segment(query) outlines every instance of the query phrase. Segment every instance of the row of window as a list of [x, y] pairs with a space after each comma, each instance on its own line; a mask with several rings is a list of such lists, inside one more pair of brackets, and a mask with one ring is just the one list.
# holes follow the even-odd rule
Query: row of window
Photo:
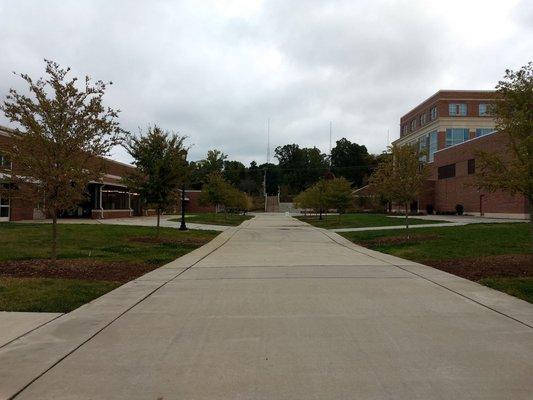
[[[450, 103], [448, 106], [449, 116], [467, 116], [468, 112], [468, 105], [465, 103]], [[489, 109], [487, 103], [479, 103], [478, 106], [478, 116], [489, 116]]]
[[[456, 165], [455, 163], [453, 164], [449, 164], [438, 168], [438, 179], [440, 180], [445, 179], [452, 178], [456, 176]], [[470, 175], [475, 173], [475, 159], [469, 159], [467, 163], [467, 173]]]
[[[434, 154], [438, 151], [438, 132], [435, 130], [420, 138], [419, 141], [419, 146], [420, 152], [425, 154], [421, 156], [421, 161], [433, 162], [434, 158]], [[469, 139], [470, 134], [468, 128], [447, 128], [445, 135], [445, 147], [449, 147], [463, 142]], [[495, 131], [495, 128], [476, 128], [476, 137], [484, 136]]]
[[412, 131], [416, 130], [418, 126], [422, 127], [429, 122], [434, 121], [437, 117], [437, 108], [438, 107], [434, 106], [429, 109], [429, 113], [425, 112], [417, 118], [412, 119], [409, 125], [405, 124], [402, 128], [403, 132], [401, 133], [405, 134]]
[[[436, 105], [429, 109], [429, 114], [426, 112], [418, 117], [411, 120], [409, 124], [405, 124], [402, 128], [402, 134], [406, 134], [414, 131], [419, 127], [421, 127], [430, 122], [436, 119], [438, 114]], [[465, 103], [450, 103], [448, 106], [448, 116], [467, 116], [468, 112], [468, 105]], [[487, 103], [479, 103], [478, 106], [478, 116], [489, 116], [489, 108]]]
[[[446, 128], [446, 137], [445, 146], [448, 147], [461, 143], [469, 139], [469, 128]], [[486, 135], [495, 131], [495, 128], [476, 128], [476, 137], [480, 137]]]

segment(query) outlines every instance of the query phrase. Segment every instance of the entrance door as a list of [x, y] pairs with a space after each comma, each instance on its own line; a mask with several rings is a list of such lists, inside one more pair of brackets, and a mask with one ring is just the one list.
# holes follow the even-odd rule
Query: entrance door
[[8, 198], [4, 196], [3, 198], [1, 193], [0, 196], [0, 222], [10, 221], [9, 220], [10, 207], [9, 198]]

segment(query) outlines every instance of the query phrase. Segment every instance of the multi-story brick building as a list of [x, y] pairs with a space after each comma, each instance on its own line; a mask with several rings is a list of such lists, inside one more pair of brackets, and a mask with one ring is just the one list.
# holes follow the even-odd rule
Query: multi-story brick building
[[526, 197], [500, 192], [491, 193], [478, 190], [473, 184], [476, 171], [476, 155], [477, 151], [498, 152], [504, 154], [508, 143], [507, 135], [503, 132], [496, 132], [494, 120], [489, 113], [489, 103], [494, 100], [494, 91], [443, 90], [438, 92], [400, 118], [400, 138], [394, 142], [395, 146], [408, 144], [417, 145], [427, 154], [420, 160], [429, 163], [431, 173], [425, 189], [418, 202], [412, 205], [413, 210], [424, 211], [430, 203], [437, 212], [454, 212], [456, 205], [462, 205], [466, 214], [525, 218], [528, 214]]
[[[61, 218], [89, 218], [98, 219], [128, 217], [154, 214], [154, 210], [146, 208], [143, 204], [139, 195], [123, 184], [122, 178], [135, 170], [133, 166], [106, 158], [104, 162], [105, 172], [101, 181], [88, 183], [86, 201], [80, 203], [75, 209], [62, 213]], [[14, 198], [9, 198], [8, 191], [1, 191], [0, 196], [0, 222], [7, 221], [42, 219], [46, 217], [38, 204], [30, 204]], [[12, 131], [7, 128], [0, 126], [0, 184], [5, 188], [9, 188], [12, 166], [11, 162], [1, 149], [7, 147], [12, 139]], [[199, 197], [200, 191], [186, 191], [186, 211], [191, 212], [214, 211], [213, 207], [202, 207], [199, 203]], [[176, 203], [176, 209], [180, 208]]]

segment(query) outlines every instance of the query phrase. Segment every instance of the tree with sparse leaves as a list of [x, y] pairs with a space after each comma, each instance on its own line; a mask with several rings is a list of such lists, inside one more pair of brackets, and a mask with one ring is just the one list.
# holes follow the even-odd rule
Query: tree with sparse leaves
[[0, 108], [9, 120], [17, 124], [11, 145], [6, 150], [13, 164], [11, 197], [32, 205], [41, 204], [44, 212], [52, 218], [52, 235], [51, 258], [56, 261], [58, 248], [58, 234], [57, 219], [61, 212], [73, 209], [87, 197], [86, 189], [89, 182], [100, 181], [104, 172], [104, 166], [101, 157], [107, 155], [112, 147], [120, 143], [126, 133], [120, 127], [117, 119], [119, 111], [104, 106], [103, 97], [110, 82], [97, 81], [92, 83], [88, 76], [80, 83], [77, 78], [68, 76], [70, 68], [63, 69], [55, 62], [45, 60], [46, 77], [35, 80], [26, 74], [15, 74], [22, 78], [28, 86], [29, 94], [23, 94], [14, 89], [10, 90], [5, 101]]
[[327, 196], [328, 188], [328, 181], [324, 179], [321, 179], [297, 195], [294, 199], [294, 203], [297, 208], [310, 209], [317, 214], [319, 214], [319, 219], [322, 220], [323, 214], [328, 207], [328, 200]]
[[187, 155], [188, 150], [184, 145], [185, 137], [162, 130], [157, 126], [148, 128], [147, 134], [137, 137], [133, 137], [127, 142], [126, 149], [133, 158], [133, 163], [136, 167], [136, 171], [124, 178], [124, 182], [139, 193], [143, 201], [155, 207], [157, 218], [156, 236], [159, 237], [160, 231], [160, 215], [169, 207], [175, 205], [178, 191], [180, 187], [185, 181], [188, 172]]
[[327, 181], [326, 196], [326, 203], [328, 208], [331, 208], [336, 210], [338, 214], [338, 218], [340, 219], [341, 215], [344, 214], [349, 207], [353, 206], [354, 202], [354, 198], [351, 185], [349, 181], [345, 178], [341, 177], [342, 178], [335, 178], [331, 180]]
[[208, 176], [206, 182], [203, 186], [200, 196], [200, 204], [205, 205], [212, 205], [216, 207], [217, 213], [220, 205], [223, 208], [226, 218], [229, 211], [238, 212], [246, 212], [251, 206], [250, 202], [244, 193], [234, 187], [224, 179], [222, 173], [218, 172], [214, 172]]
[[499, 152], [478, 152], [477, 157], [478, 166], [476, 176], [476, 184], [478, 188], [490, 191], [502, 190], [510, 193], [523, 195], [528, 199], [529, 205], [530, 219], [533, 224], [533, 62], [530, 62], [517, 71], [507, 70], [504, 77], [496, 86], [495, 100], [489, 109], [495, 120], [497, 130], [508, 136], [509, 140], [509, 146]]
[[390, 149], [391, 156], [383, 158], [370, 178], [370, 185], [386, 200], [403, 205], [405, 212], [405, 223], [408, 237], [410, 203], [418, 198], [422, 192], [424, 184], [429, 172], [427, 164], [419, 162], [421, 154], [418, 146], [414, 145], [404, 145], [402, 146], [392, 146]]

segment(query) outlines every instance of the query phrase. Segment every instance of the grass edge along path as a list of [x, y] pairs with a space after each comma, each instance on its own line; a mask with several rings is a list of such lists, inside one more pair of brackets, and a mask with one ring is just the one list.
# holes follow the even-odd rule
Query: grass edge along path
[[533, 255], [530, 250], [530, 229], [528, 223], [498, 223], [496, 224], [474, 224], [454, 227], [420, 228], [411, 232], [411, 239], [406, 241], [404, 232], [385, 230], [357, 232], [344, 232], [340, 234], [355, 243], [371, 249], [424, 264], [460, 276], [533, 303]]
[[[318, 216], [314, 215], [304, 215], [294, 216], [299, 220], [308, 223], [316, 227], [328, 229], [347, 228], [360, 228], [384, 226], [405, 226], [405, 219], [385, 214], [363, 213], [353, 213], [349, 214], [344, 214], [339, 217], [336, 215], [325, 215], [323, 220], [319, 220]], [[414, 216], [409, 216], [409, 225], [431, 224], [438, 223], [449, 222], [442, 220], [429, 220], [417, 218]]]

